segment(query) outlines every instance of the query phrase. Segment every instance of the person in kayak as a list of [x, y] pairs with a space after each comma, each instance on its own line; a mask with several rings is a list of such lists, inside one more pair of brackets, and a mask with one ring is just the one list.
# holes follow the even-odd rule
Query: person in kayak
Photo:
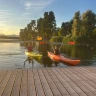
[[[34, 51], [33, 50], [32, 44], [30, 43], [28, 43], [27, 51], [30, 52]], [[26, 61], [30, 61], [28, 62], [31, 63], [31, 61], [33, 66], [33, 59], [29, 57], [27, 57], [27, 58], [24, 62], [24, 68], [25, 66]]]
[[60, 52], [58, 47], [56, 45], [54, 49], [54, 54], [56, 55], [60, 55]]
[[56, 55], [60, 55], [60, 50], [62, 46], [62, 45], [58, 48], [56, 45], [55, 48], [53, 49], [54, 51], [55, 56]]
[[33, 51], [32, 46], [32, 44], [30, 42], [28, 45], [28, 52], [32, 52]]

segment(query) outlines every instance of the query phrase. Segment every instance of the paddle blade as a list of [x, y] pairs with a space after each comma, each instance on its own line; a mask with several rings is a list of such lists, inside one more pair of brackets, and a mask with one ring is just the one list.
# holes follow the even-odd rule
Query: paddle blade
[[37, 40], [42, 40], [42, 37], [39, 37], [38, 35]]

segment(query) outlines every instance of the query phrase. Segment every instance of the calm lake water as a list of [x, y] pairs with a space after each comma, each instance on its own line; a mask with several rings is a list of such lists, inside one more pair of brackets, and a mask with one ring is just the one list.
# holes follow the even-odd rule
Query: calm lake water
[[[9, 69], [24, 68], [23, 63], [24, 65], [24, 61], [28, 58], [27, 57], [25, 54], [26, 47], [23, 45], [27, 45], [26, 44], [14, 43], [7, 43], [9, 42], [5, 43], [3, 42], [1, 43], [0, 44], [0, 69]], [[69, 58], [74, 59], [79, 59], [82, 61], [76, 66], [87, 66], [87, 65], [91, 66], [95, 66], [96, 64], [96, 47], [90, 46], [89, 45], [85, 46], [80, 45], [75, 47], [72, 45], [73, 46], [69, 45], [65, 45], [62, 47], [61, 54]], [[40, 52], [44, 51], [43, 52], [47, 50], [45, 49], [49, 49], [47, 51], [52, 47], [48, 47], [49, 45], [46, 46], [44, 45], [40, 47], [40, 46], [37, 45], [39, 44], [35, 44], [34, 51], [42, 51]], [[50, 66], [49, 64], [48, 66], [55, 67], [66, 67], [68, 66], [62, 63], [59, 63], [59, 65], [53, 62]], [[44, 67], [45, 65], [35, 60], [33, 60], [34, 64], [34, 67]], [[26, 63], [25, 69], [26, 68], [32, 68], [32, 65], [27, 62]], [[47, 63], [48, 63], [48, 61], [44, 62]]]

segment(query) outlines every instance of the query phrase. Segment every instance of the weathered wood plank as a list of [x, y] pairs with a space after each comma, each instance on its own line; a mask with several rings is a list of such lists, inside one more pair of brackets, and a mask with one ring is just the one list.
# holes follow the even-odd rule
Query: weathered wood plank
[[35, 69], [37, 68], [31, 69], [24, 69], [6, 70], [0, 70], [0, 96], [96, 96], [96, 67], [72, 67], [62, 68], [58, 68], [54, 67], [56, 68], [41, 68]]
[[[55, 72], [53, 73], [60, 74], [60, 76], [58, 78], [61, 76], [65, 81], [63, 82], [60, 80], [61, 81], [63, 85], [69, 93], [74, 95], [74, 94], [78, 96], [79, 96], [78, 93], [79, 95], [78, 91], [74, 90], [74, 87], [80, 88], [78, 87], [77, 86], [74, 82], [72, 82], [72, 80], [75, 81], [77, 81], [73, 79], [71, 80], [70, 78], [73, 78], [69, 73], [68, 74], [64, 68], [64, 73], [62, 72], [62, 68], [58, 69], [60, 68], [57, 69], [57, 67], [56, 70], [52, 70]], [[84, 94], [83, 90], [82, 92], [81, 90], [82, 94]], [[67, 79], [64, 78], [67, 77]], [[57, 70], [57, 73], [56, 71]]]
[[[90, 96], [93, 95], [91, 96], [95, 96], [92, 91], [94, 91], [96, 90], [82, 79], [79, 79], [81, 78], [77, 76], [79, 75], [74, 74], [76, 75], [72, 75], [75, 73], [71, 71], [73, 70], [70, 70], [66, 69], [67, 73], [68, 71], [72, 76], [72, 77], [76, 79], [76, 82], [75, 82], [78, 87], [79, 85], [79, 89], [80, 87], [82, 91], [83, 89], [83, 93], [84, 92], [88, 95], [89, 92], [90, 94]], [[84, 73], [86, 73], [85, 71]], [[71, 73], [72, 73], [73, 74], [71, 74]], [[82, 74], [83, 74], [83, 73], [82, 72]], [[87, 74], [88, 74], [88, 73], [87, 72]], [[73, 80], [73, 82], [74, 82], [74, 81]]]
[[[46, 78], [46, 76], [50, 76], [49, 75], [46, 70], [47, 69], [42, 69], [41, 72], [42, 75], [38, 75], [40, 76], [40, 78], [44, 91], [46, 96], [53, 96], [53, 94], [49, 86], [48, 82]], [[38, 73], [39, 74], [39, 70]], [[43, 77], [43, 78], [42, 79], [42, 77]]]
[[8, 81], [12, 72], [11, 70], [8, 70], [1, 83], [0, 84], [1, 88], [0, 91], [0, 95], [4, 94], [4, 90], [6, 87]]
[[5, 88], [4, 89], [2, 96], [5, 96], [7, 93], [7, 96], [10, 96], [12, 91], [13, 85], [16, 77], [17, 71], [17, 70], [13, 71], [12, 72], [7, 83]]
[[0, 88], [1, 86], [2, 88], [1, 83], [3, 79], [7, 73], [7, 70], [3, 70], [5, 71], [1, 71], [0, 76]]
[[27, 89], [28, 83], [27, 85], [28, 81], [27, 79], [28, 75], [27, 72], [29, 71], [27, 69], [23, 70], [25, 69], [22, 70], [22, 75], [20, 87], [20, 96], [27, 96], [28, 92], [27, 94], [28, 90], [28, 87]]
[[36, 90], [36, 92], [37, 96], [45, 96], [45, 95], [42, 84], [40, 80], [40, 79], [37, 69], [33, 69], [33, 74], [34, 82]]
[[[58, 95], [62, 96], [63, 95], [69, 95], [70, 96], [67, 90], [65, 89], [60, 81], [60, 79], [63, 81], [62, 77], [60, 78], [57, 77], [59, 76], [60, 77], [58, 74], [54, 73], [54, 69], [53, 68], [51, 69], [48, 68], [47, 71], [50, 75], [50, 76], [52, 79], [54, 83], [52, 84], [54, 84], [52, 88], [51, 89], [54, 95], [60, 96]], [[64, 91], [62, 91], [63, 88]], [[56, 78], [56, 82], [55, 80]], [[50, 85], [50, 87], [51, 87], [51, 86]]]
[[36, 93], [34, 80], [32, 69], [28, 69], [28, 96], [36, 96]]

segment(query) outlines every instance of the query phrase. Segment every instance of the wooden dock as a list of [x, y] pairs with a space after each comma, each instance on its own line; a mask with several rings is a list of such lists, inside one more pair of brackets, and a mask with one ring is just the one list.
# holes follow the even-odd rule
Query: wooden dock
[[0, 96], [96, 96], [96, 67], [68, 67], [66, 68], [41, 68], [35, 69], [37, 68], [29, 69], [23, 69], [5, 70], [0, 70]]

